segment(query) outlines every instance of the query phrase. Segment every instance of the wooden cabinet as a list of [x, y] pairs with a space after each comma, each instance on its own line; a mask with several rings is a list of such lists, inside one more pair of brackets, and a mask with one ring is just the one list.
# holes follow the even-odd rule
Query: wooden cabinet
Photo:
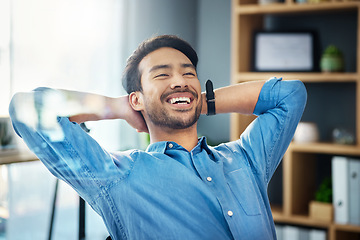
[[[352, 112], [353, 132], [357, 143], [353, 145], [340, 145], [331, 143], [330, 139], [323, 137], [319, 143], [305, 144], [291, 143], [285, 155], [281, 166], [282, 190], [280, 205], [271, 204], [275, 222], [287, 224], [291, 224], [313, 228], [322, 228], [327, 230], [329, 240], [350, 239], [360, 239], [360, 226], [342, 225], [331, 222], [323, 222], [311, 219], [309, 215], [309, 203], [313, 198], [318, 182], [318, 169], [320, 164], [331, 165], [331, 157], [335, 155], [342, 155], [360, 158], [360, 63], [359, 59], [360, 55], [360, 2], [350, 1], [337, 1], [333, 0], [317, 3], [297, 3], [293, 0], [287, 0], [283, 2], [265, 5], [258, 4], [257, 0], [232, 0], [232, 7], [232, 82], [237, 83], [257, 80], [268, 79], [274, 76], [286, 79], [301, 79], [309, 89], [312, 85], [321, 86], [328, 86], [332, 84], [336, 87], [345, 85], [354, 90], [353, 103], [343, 103], [353, 105]], [[350, 50], [354, 56], [344, 64], [351, 65], [344, 72], [338, 73], [306, 72], [252, 72], [253, 38], [254, 31], [263, 30], [269, 30], [267, 21], [270, 16], [285, 16], [290, 22], [292, 17], [299, 19], [303, 17], [304, 21], [309, 18], [336, 18], [340, 12], [344, 16], [351, 15], [354, 28], [348, 36], [346, 34], [341, 36], [344, 45], [351, 43]], [[234, 114], [231, 117], [231, 140], [237, 139], [254, 117]], [[320, 41], [331, 42], [332, 35], [318, 40]], [[316, 97], [309, 102], [307, 107], [314, 105]], [[291, 22], [286, 30], [300, 30], [296, 28], [291, 29]], [[322, 31], [322, 24], [314, 30]], [[333, 26], [339, 29], [346, 27], [341, 26]], [[319, 57], [315, 61], [315, 65], [320, 61]], [[349, 116], [338, 116], [345, 119]], [[332, 109], [335, 115], [337, 109]], [[308, 93], [313, 95], [314, 91]]]

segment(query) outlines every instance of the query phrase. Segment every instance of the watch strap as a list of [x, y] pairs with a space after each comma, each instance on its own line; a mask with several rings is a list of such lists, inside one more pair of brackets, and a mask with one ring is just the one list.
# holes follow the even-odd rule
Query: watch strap
[[215, 107], [215, 97], [213, 89], [213, 85], [211, 80], [207, 80], [206, 83], [206, 92], [207, 110], [207, 115], [214, 115], [216, 114]]

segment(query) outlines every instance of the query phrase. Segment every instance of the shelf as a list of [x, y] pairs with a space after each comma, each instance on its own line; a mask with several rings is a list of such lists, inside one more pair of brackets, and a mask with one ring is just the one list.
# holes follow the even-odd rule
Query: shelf
[[348, 82], [358, 82], [358, 73], [331, 73], [301, 72], [290, 72], [292, 73], [286, 72], [241, 72], [236, 75], [237, 82], [241, 82], [257, 80], [261, 80], [268, 79], [275, 76], [277, 77], [281, 77], [285, 80], [292, 80], [296, 79], [300, 80], [304, 82], [337, 82], [341, 83]]
[[0, 149], [0, 165], [3, 164], [7, 164], [16, 163], [33, 161], [37, 161], [38, 159], [34, 154], [28, 151], [24, 151], [18, 152], [12, 154], [8, 154], [4, 151], [1, 151]]
[[313, 227], [325, 228], [329, 228], [331, 224], [331, 222], [324, 222], [317, 220], [312, 219], [309, 217], [305, 215], [295, 215], [287, 216], [279, 214], [273, 214], [274, 221], [279, 223], [283, 223], [290, 224], [306, 226]]
[[284, 214], [281, 206], [272, 206], [271, 208], [274, 221], [278, 223], [290, 224], [306, 226], [311, 227], [325, 228], [329, 228], [331, 227], [335, 229], [340, 231], [344, 231], [355, 232], [360, 233], [360, 226], [352, 225], [346, 224], [348, 225], [338, 224], [337, 224], [333, 222], [328, 222], [316, 220], [311, 218], [307, 215], [292, 215], [288, 216]]
[[311, 153], [330, 154], [345, 155], [356, 156], [360, 156], [360, 147], [356, 145], [344, 145], [328, 143], [296, 143], [292, 142], [289, 147], [287, 151], [296, 152]]
[[357, 10], [360, 4], [359, 2], [346, 1], [342, 2], [324, 2], [315, 4], [309, 3], [300, 4], [296, 3], [277, 3], [264, 5], [254, 4], [243, 4], [236, 6], [234, 13], [245, 15], [264, 14], [269, 14], [292, 13], [304, 13], [332, 11], [345, 10]]
[[326, 222], [312, 219], [308, 216], [304, 215], [296, 215], [286, 216], [282, 214], [274, 212], [273, 213], [274, 222], [281, 223], [299, 225], [311, 227], [325, 228], [329, 228], [332, 227], [336, 230], [339, 231], [343, 231], [360, 233], [360, 226], [352, 225], [347, 225], [337, 224], [333, 222]]
[[287, 223], [298, 225], [310, 226], [314, 226], [323, 228], [327, 228], [330, 226], [331, 222], [324, 222], [317, 220], [315, 220], [308, 217], [310, 216], [304, 215], [285, 215], [281, 206], [273, 206], [272, 204], [271, 208], [274, 221], [280, 223]]
[[355, 232], [360, 233], [360, 226], [352, 225], [346, 225], [338, 224], [334, 224], [334, 227], [338, 230], [346, 231], [351, 232]]

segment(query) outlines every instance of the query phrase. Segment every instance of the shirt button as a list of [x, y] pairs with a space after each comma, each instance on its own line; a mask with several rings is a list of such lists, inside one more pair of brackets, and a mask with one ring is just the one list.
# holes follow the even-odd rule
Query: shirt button
[[208, 177], [206, 178], [208, 182], [211, 182], [212, 180], [212, 178], [210, 177]]
[[233, 212], [229, 210], [227, 213], [229, 217], [230, 215], [230, 217], [233, 216]]
[[171, 143], [169, 143], [168, 147], [171, 148], [173, 148], [173, 144]]

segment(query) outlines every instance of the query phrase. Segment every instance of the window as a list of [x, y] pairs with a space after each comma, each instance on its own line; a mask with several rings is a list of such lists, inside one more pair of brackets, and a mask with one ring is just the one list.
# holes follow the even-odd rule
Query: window
[[[126, 57], [122, 56], [122, 43], [124, 1], [82, 0], [64, 0], [60, 1], [52, 0], [0, 0], [0, 116], [8, 114], [8, 108], [10, 97], [17, 91], [29, 91], [39, 86], [93, 92], [110, 96], [121, 96], [121, 74]], [[46, 239], [49, 230], [51, 206], [55, 185], [55, 179], [40, 162], [30, 162], [0, 166], [0, 239]], [[77, 239], [78, 229], [78, 196], [69, 186], [60, 181], [53, 233], [53, 239]], [[107, 150], [117, 150], [121, 148], [120, 133], [120, 121], [91, 124], [91, 133]], [[108, 233], [100, 217], [87, 205], [86, 210], [86, 231], [87, 239], [105, 239]], [[1, 217], [6, 218], [4, 222]]]
[[0, 104], [0, 116], [4, 116], [8, 115], [8, 105], [4, 103], [8, 103], [10, 98], [10, 0], [0, 0]]

